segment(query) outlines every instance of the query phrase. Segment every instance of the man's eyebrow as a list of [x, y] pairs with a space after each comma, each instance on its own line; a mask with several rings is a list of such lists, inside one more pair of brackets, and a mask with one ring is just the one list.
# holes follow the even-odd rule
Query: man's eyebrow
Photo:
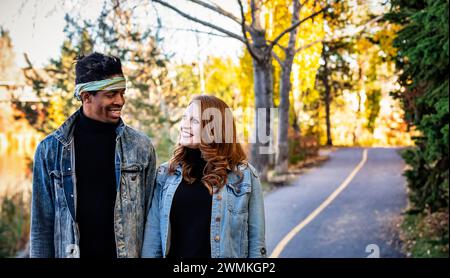
[[127, 90], [123, 89], [113, 89], [111, 90], [105, 90], [105, 93], [113, 93], [124, 92]]

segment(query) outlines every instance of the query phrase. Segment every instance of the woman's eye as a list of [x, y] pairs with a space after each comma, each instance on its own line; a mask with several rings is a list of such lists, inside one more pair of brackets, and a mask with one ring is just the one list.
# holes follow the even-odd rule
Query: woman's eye
[[199, 121], [195, 119], [192, 119], [192, 122], [195, 124], [199, 124]]

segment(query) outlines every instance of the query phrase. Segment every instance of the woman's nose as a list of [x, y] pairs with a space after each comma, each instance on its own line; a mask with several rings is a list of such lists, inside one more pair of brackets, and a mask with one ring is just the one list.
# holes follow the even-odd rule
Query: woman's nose
[[181, 126], [180, 124], [181, 129], [189, 129], [191, 128], [190, 121], [188, 119], [184, 119], [184, 117], [181, 122]]

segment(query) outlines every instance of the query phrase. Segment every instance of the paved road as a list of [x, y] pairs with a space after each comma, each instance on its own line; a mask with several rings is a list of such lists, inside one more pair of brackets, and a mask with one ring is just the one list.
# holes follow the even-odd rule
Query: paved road
[[[369, 148], [366, 161], [345, 189], [308, 224], [292, 237], [282, 250], [279, 257], [300, 258], [308, 257], [317, 258], [367, 257], [371, 254], [376, 256], [377, 248], [366, 251], [366, 247], [371, 244], [376, 244], [379, 249], [379, 257], [402, 257], [403, 255], [398, 249], [398, 236], [394, 227], [406, 205], [406, 182], [402, 175], [404, 164], [396, 148]], [[313, 169], [299, 177], [292, 185], [286, 186], [269, 193], [265, 198], [266, 224], [266, 236], [268, 249], [270, 254], [282, 239], [326, 200], [344, 181], [362, 160], [364, 150], [360, 148], [343, 148], [329, 154], [331, 159], [318, 168]]]

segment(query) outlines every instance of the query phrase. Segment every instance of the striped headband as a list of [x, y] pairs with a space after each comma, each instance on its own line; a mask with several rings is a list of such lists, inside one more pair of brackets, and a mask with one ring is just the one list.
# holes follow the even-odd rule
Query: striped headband
[[126, 79], [123, 77], [114, 77], [114, 78], [102, 80], [88, 82], [84, 83], [76, 84], [74, 92], [74, 95], [76, 99], [81, 101], [81, 92], [85, 91], [86, 92], [92, 91], [111, 90], [126, 89]]

